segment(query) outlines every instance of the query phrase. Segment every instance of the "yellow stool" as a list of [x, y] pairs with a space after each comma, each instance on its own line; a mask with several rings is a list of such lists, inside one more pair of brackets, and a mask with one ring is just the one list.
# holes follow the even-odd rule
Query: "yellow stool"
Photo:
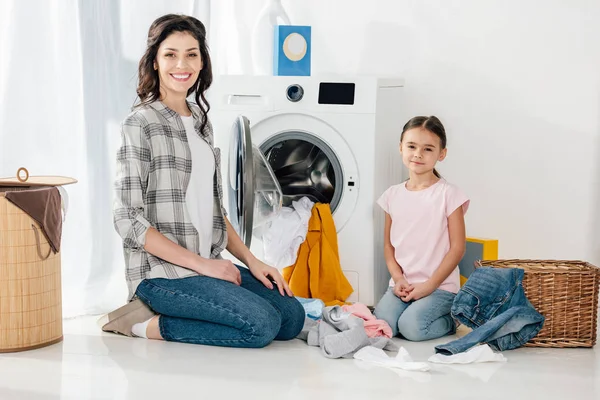
[[461, 288], [475, 268], [475, 262], [479, 260], [498, 260], [498, 239], [488, 239], [471, 237], [467, 237], [466, 250], [465, 254], [459, 264], [460, 278]]

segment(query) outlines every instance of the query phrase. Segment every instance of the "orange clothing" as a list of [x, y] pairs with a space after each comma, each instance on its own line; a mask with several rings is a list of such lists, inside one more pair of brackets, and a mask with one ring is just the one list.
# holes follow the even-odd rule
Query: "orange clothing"
[[283, 277], [288, 283], [295, 296], [307, 298], [320, 298], [326, 306], [346, 304], [345, 300], [352, 294], [353, 289], [342, 271], [339, 259], [338, 251], [337, 234], [329, 205], [318, 203], [312, 208], [312, 215], [309, 221], [306, 239], [300, 246], [297, 259], [294, 265], [284, 268]]

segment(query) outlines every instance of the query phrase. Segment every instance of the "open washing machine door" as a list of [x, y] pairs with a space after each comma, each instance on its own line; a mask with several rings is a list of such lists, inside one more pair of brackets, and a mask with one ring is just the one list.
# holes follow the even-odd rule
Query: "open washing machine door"
[[228, 176], [227, 182], [230, 214], [230, 222], [246, 246], [250, 248], [252, 235], [262, 236], [264, 229], [268, 228], [268, 223], [281, 211], [283, 195], [281, 188], [269, 164], [260, 149], [252, 144], [250, 124], [247, 118], [243, 116], [237, 116], [232, 129], [229, 153]]

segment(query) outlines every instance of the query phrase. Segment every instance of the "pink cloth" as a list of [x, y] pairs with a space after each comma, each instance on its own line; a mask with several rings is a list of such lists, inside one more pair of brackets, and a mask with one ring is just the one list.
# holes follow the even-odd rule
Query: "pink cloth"
[[[377, 202], [391, 218], [390, 241], [395, 250], [395, 256], [396, 260], [403, 270], [407, 281], [411, 284], [426, 282], [437, 269], [450, 248], [447, 218], [461, 206], [463, 214], [467, 212], [470, 202], [468, 198], [456, 187], [450, 184], [445, 179], [440, 179], [437, 183], [423, 190], [417, 191], [408, 190], [405, 183], [392, 186], [386, 190]], [[460, 287], [460, 278], [458, 265], [439, 288], [456, 294]], [[394, 281], [390, 279], [390, 286], [394, 285]]]
[[354, 303], [356, 304], [342, 306], [343, 311], [349, 312], [365, 321], [364, 325], [367, 336], [372, 338], [384, 336], [388, 338], [392, 338], [392, 331], [389, 325], [386, 321], [376, 319], [374, 315], [369, 310], [366, 305], [359, 303]]

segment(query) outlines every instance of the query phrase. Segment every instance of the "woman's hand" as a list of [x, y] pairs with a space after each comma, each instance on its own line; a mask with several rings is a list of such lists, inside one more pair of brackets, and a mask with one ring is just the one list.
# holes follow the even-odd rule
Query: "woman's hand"
[[410, 292], [405, 296], [400, 298], [405, 302], [407, 302], [421, 299], [431, 294], [437, 288], [433, 284], [428, 281], [425, 282], [414, 284]]
[[291, 298], [293, 294], [286, 281], [282, 277], [279, 271], [275, 268], [267, 265], [258, 259], [254, 258], [251, 262], [248, 263], [248, 267], [253, 276], [263, 283], [268, 289], [273, 289], [273, 282], [276, 284], [281, 295], [285, 297], [284, 290]]
[[230, 260], [220, 259], [203, 259], [197, 271], [202, 275], [206, 276], [231, 282], [239, 286], [241, 283], [241, 275], [239, 270]]

